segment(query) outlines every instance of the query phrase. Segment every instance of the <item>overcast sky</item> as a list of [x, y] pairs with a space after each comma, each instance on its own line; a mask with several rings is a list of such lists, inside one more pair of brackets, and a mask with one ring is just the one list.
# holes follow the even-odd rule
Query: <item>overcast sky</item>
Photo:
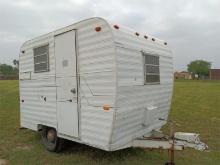
[[144, 34], [146, 33], [167, 41], [173, 52], [174, 58], [174, 66], [175, 70], [186, 70], [186, 66], [191, 60], [200, 59], [206, 60], [212, 62], [212, 68], [220, 68], [220, 0], [41, 0], [0, 0], [0, 63], [5, 63], [12, 64], [13, 59], [18, 59], [18, 55], [20, 47], [24, 41], [45, 33], [49, 32], [84, 19], [96, 16], [102, 17], [107, 19], [114, 23], [124, 25]]

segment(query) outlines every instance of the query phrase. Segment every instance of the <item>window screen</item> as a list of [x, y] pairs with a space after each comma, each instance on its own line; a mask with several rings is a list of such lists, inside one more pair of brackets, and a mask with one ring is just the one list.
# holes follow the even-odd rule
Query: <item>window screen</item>
[[34, 72], [36, 73], [49, 71], [49, 45], [44, 45], [46, 46], [37, 47], [39, 48], [34, 48]]
[[144, 72], [145, 80], [145, 84], [154, 83], [159, 83], [160, 81], [160, 75], [159, 60], [159, 56], [151, 55], [144, 53], [143, 52], [144, 58]]

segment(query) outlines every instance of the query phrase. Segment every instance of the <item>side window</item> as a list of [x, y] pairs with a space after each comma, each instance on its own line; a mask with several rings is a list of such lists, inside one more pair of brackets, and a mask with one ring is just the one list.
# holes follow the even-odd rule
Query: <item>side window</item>
[[149, 84], [160, 83], [160, 71], [159, 60], [159, 56], [147, 54], [148, 53], [143, 53], [144, 59], [144, 72], [145, 80], [145, 84]]
[[45, 72], [49, 71], [49, 45], [43, 45], [45, 46], [41, 46], [33, 49], [34, 55], [34, 72], [37, 73], [41, 72]]

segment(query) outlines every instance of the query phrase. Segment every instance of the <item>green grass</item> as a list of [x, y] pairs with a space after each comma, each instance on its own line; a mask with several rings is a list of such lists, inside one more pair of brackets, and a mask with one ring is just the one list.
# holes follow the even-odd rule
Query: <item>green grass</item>
[[[46, 151], [41, 144], [40, 137], [37, 133], [27, 129], [19, 130], [19, 112], [18, 89], [18, 81], [0, 81], [0, 163], [3, 159], [9, 164], [22, 164], [20, 165], [31, 164], [76, 164], [80, 165], [93, 164], [117, 165], [117, 164], [140, 165], [152, 165], [156, 164], [160, 165], [167, 161], [167, 151], [135, 149], [127, 149], [114, 152], [107, 152], [84, 145], [72, 143], [69, 146], [64, 152], [57, 154]], [[175, 131], [196, 132], [200, 133], [203, 141], [207, 143], [210, 149], [210, 152], [201, 152], [190, 149], [186, 149], [185, 151], [177, 152], [175, 156], [176, 164], [181, 165], [191, 164], [196, 165], [220, 165], [220, 82], [216, 81], [175, 81], [172, 107], [170, 115], [170, 119], [176, 122]], [[167, 131], [166, 125], [163, 130]]]

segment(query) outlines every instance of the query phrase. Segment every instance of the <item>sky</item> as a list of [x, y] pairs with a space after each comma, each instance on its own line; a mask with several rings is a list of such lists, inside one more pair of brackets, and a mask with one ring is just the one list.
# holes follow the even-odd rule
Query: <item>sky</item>
[[18, 59], [19, 50], [23, 42], [38, 36], [91, 17], [102, 17], [114, 23], [128, 27], [143, 34], [149, 34], [166, 41], [172, 50], [174, 58], [174, 69], [177, 71], [186, 70], [189, 62], [193, 60], [199, 59], [208, 61], [212, 63], [212, 68], [220, 68], [220, 0], [107, 0], [41, 0], [0, 0], [0, 63], [12, 64], [13, 59]]

